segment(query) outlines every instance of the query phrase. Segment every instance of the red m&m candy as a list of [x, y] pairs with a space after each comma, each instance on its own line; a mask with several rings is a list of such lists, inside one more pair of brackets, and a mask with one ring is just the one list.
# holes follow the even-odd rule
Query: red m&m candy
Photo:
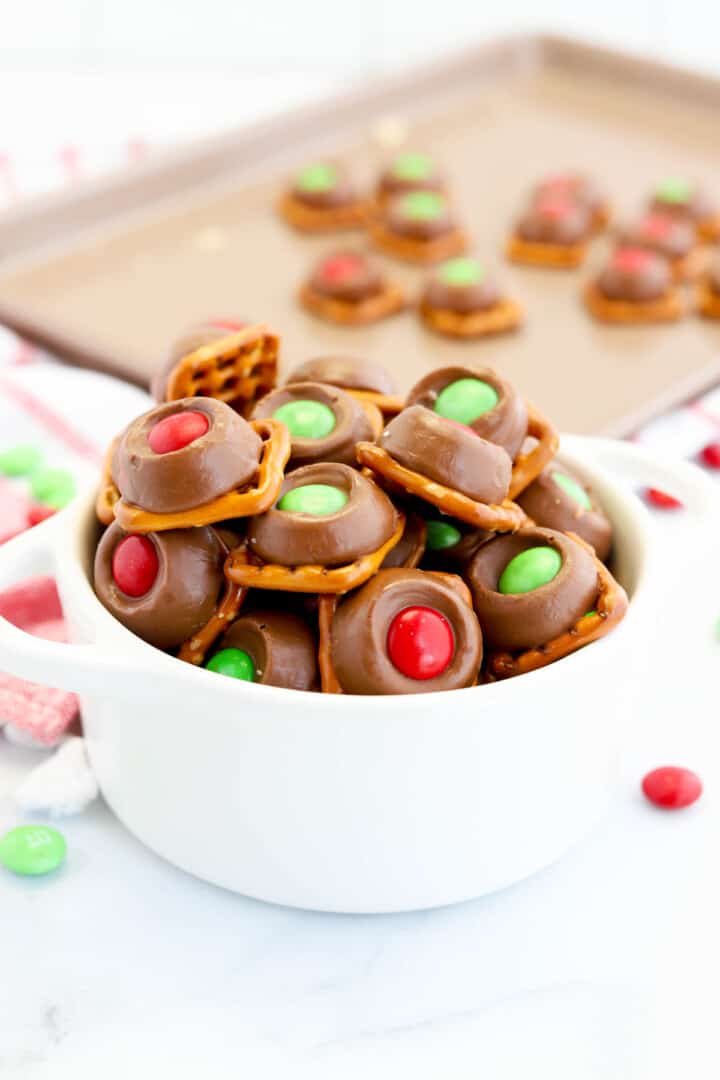
[[365, 264], [361, 256], [351, 253], [341, 254], [330, 257], [323, 262], [321, 272], [323, 279], [329, 283], [339, 283], [349, 281], [363, 272]]
[[705, 446], [702, 450], [700, 456], [703, 463], [707, 466], [714, 469], [720, 469], [720, 442], [714, 442]]
[[621, 272], [634, 273], [641, 272], [651, 261], [653, 257], [651, 253], [642, 248], [628, 247], [621, 247], [614, 253], [612, 261], [614, 267]]
[[695, 773], [688, 769], [674, 766], [664, 766], [649, 772], [642, 781], [642, 788], [645, 795], [652, 803], [665, 809], [678, 809], [686, 807], [697, 801], [703, 791], [701, 779]]
[[673, 496], [659, 489], [651, 488], [647, 488], [645, 492], [645, 496], [648, 503], [657, 508], [662, 509], [678, 509], [683, 507], [682, 502]]
[[186, 411], [169, 415], [157, 423], [150, 431], [148, 435], [148, 443], [153, 452], [160, 455], [180, 450], [184, 448], [208, 432], [209, 426], [209, 421], [206, 415], [198, 411]]
[[445, 671], [452, 659], [454, 650], [454, 635], [448, 620], [439, 611], [423, 606], [413, 606], [404, 609], [395, 616], [388, 631], [387, 642], [388, 655], [394, 666], [406, 677], [416, 680], [425, 680], [437, 677]]
[[159, 569], [159, 560], [155, 546], [149, 538], [144, 536], [128, 536], [119, 542], [115, 549], [112, 560], [112, 573], [114, 581], [123, 593], [133, 598], [138, 598], [150, 591], [156, 579]]

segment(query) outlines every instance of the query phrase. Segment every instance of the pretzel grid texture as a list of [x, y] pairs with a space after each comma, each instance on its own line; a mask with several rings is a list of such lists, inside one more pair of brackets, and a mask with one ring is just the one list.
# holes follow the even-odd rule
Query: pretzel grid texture
[[476, 527], [496, 532], [514, 532], [529, 520], [523, 510], [509, 499], [498, 505], [480, 503], [457, 491], [401, 465], [382, 448], [372, 443], [360, 442], [356, 445], [356, 455], [359, 462], [389, 484], [434, 505], [444, 513]]
[[597, 569], [599, 587], [595, 610], [583, 616], [568, 630], [541, 646], [524, 651], [514, 656], [510, 653], [498, 651], [489, 655], [487, 662], [488, 673], [497, 680], [527, 673], [548, 665], [562, 658], [609, 633], [623, 619], [628, 607], [628, 598], [623, 588], [615, 580], [605, 565], [598, 560], [591, 546], [574, 533], [568, 531], [567, 535], [580, 544], [592, 555]]
[[283, 423], [269, 418], [248, 421], [263, 441], [257, 479], [254, 486], [229, 492], [208, 503], [183, 511], [164, 513], [146, 511], [119, 498], [114, 507], [115, 517], [122, 529], [130, 533], [145, 533], [209, 525], [234, 518], [253, 516], [270, 508], [278, 497], [284, 476], [284, 468], [290, 455], [291, 443], [289, 431]]
[[169, 402], [188, 397], [204, 396], [225, 402], [246, 414], [255, 402], [275, 387], [277, 379], [279, 337], [263, 324], [250, 326], [203, 346], [181, 358], [168, 376], [164, 401]]
[[314, 564], [308, 564], [291, 567], [253, 562], [246, 545], [242, 544], [230, 553], [225, 564], [225, 576], [242, 587], [302, 593], [331, 594], [342, 594], [363, 584], [377, 571], [387, 554], [401, 539], [405, 523], [405, 515], [398, 511], [395, 531], [385, 544], [377, 550], [346, 565], [332, 568]]

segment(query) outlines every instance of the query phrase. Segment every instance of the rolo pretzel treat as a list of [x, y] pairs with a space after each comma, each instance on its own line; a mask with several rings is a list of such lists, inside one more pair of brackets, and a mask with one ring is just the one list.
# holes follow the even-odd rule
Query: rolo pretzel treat
[[270, 393], [257, 404], [253, 413], [253, 419], [271, 418], [286, 425], [291, 437], [291, 451], [288, 467], [292, 468], [317, 462], [336, 462], [356, 466], [355, 443], [364, 440], [374, 441], [380, 436], [383, 425], [382, 415], [375, 405], [359, 400], [341, 388], [317, 382], [307, 381], [284, 386]]
[[609, 262], [596, 279], [586, 286], [585, 299], [588, 309], [595, 318], [603, 322], [632, 324], [675, 321], [682, 316], [684, 308], [682, 299], [674, 282], [670, 262], [660, 254], [640, 247], [621, 246], [615, 251]]
[[517, 222], [507, 246], [507, 256], [513, 262], [535, 266], [562, 269], [574, 269], [584, 261], [593, 230], [592, 216], [587, 207], [571, 198], [554, 195], [547, 195], [534, 200]]
[[299, 293], [300, 302], [311, 313], [329, 322], [348, 325], [364, 325], [378, 321], [401, 310], [405, 305], [405, 294], [400, 286], [388, 280], [376, 261], [362, 253], [351, 251], [341, 251], [322, 258]]
[[437, 333], [454, 338], [474, 338], [503, 333], [516, 329], [522, 323], [522, 313], [518, 304], [502, 294], [498, 286], [478, 260], [467, 256], [448, 260], [439, 266], [427, 282], [420, 300], [420, 315], [426, 326]]
[[463, 689], [481, 694], [486, 683], [523, 675], [563, 657], [613, 630], [625, 613], [628, 599], [606, 565], [613, 539], [612, 523], [582, 479], [554, 460], [559, 443], [554, 427], [506, 380], [490, 369], [457, 364], [430, 371], [402, 399], [388, 369], [375, 363], [329, 355], [297, 365], [282, 386], [253, 400], [250, 420], [222, 399], [194, 395], [163, 402], [134, 420], [110, 443], [97, 504], [103, 531], [95, 554], [94, 583], [99, 600], [129, 633], [214, 677], [218, 675], [288, 691], [343, 695], [412, 694]]
[[317, 162], [305, 166], [295, 176], [279, 204], [279, 212], [288, 224], [302, 232], [331, 232], [363, 227], [372, 209], [372, 201], [360, 194], [345, 169], [339, 164], [332, 162]]
[[437, 191], [419, 190], [396, 196], [389, 201], [371, 227], [371, 236], [376, 246], [389, 255], [411, 262], [431, 264], [442, 261], [465, 251], [467, 240], [446, 197]]

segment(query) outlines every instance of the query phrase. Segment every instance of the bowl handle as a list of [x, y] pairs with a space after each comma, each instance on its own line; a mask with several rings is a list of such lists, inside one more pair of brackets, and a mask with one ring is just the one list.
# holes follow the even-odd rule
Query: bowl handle
[[[93, 644], [80, 645], [57, 642], [37, 637], [19, 628], [0, 616], [0, 670], [47, 685], [68, 690], [89, 689], [86, 674], [97, 669], [98, 663], [103, 660], [100, 650]], [[55, 539], [66, 526], [66, 512], [62, 512], [7, 542], [0, 549], [0, 592], [28, 577], [52, 574], [55, 566]], [[95, 676], [100, 685], [107, 674]]]

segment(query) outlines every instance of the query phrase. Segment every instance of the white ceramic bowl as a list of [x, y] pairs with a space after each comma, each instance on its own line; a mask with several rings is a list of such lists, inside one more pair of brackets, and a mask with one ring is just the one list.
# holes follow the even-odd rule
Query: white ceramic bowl
[[504, 683], [450, 692], [406, 697], [338, 697], [289, 691], [222, 678], [182, 663], [146, 645], [115, 620], [96, 599], [89, 578], [95, 525], [91, 493], [59, 515], [0, 549], [0, 587], [54, 568], [75, 645], [65, 645], [32, 638], [0, 619], [0, 669], [80, 692], [90, 755], [105, 798], [125, 825], [152, 849], [186, 871], [230, 889], [281, 904], [341, 912], [385, 912], [423, 908], [464, 900], [503, 887], [554, 861], [588, 829], [603, 808], [644, 662], [654, 590], [662, 590], [662, 578], [654, 573], [649, 515], [631, 488], [645, 483], [671, 490], [702, 516], [711, 486], [698, 470], [684, 464], [658, 464], [634, 446], [595, 439], [567, 438], [559, 458], [590, 482], [615, 525], [617, 574], [632, 596], [627, 618], [612, 635], [550, 667]]

